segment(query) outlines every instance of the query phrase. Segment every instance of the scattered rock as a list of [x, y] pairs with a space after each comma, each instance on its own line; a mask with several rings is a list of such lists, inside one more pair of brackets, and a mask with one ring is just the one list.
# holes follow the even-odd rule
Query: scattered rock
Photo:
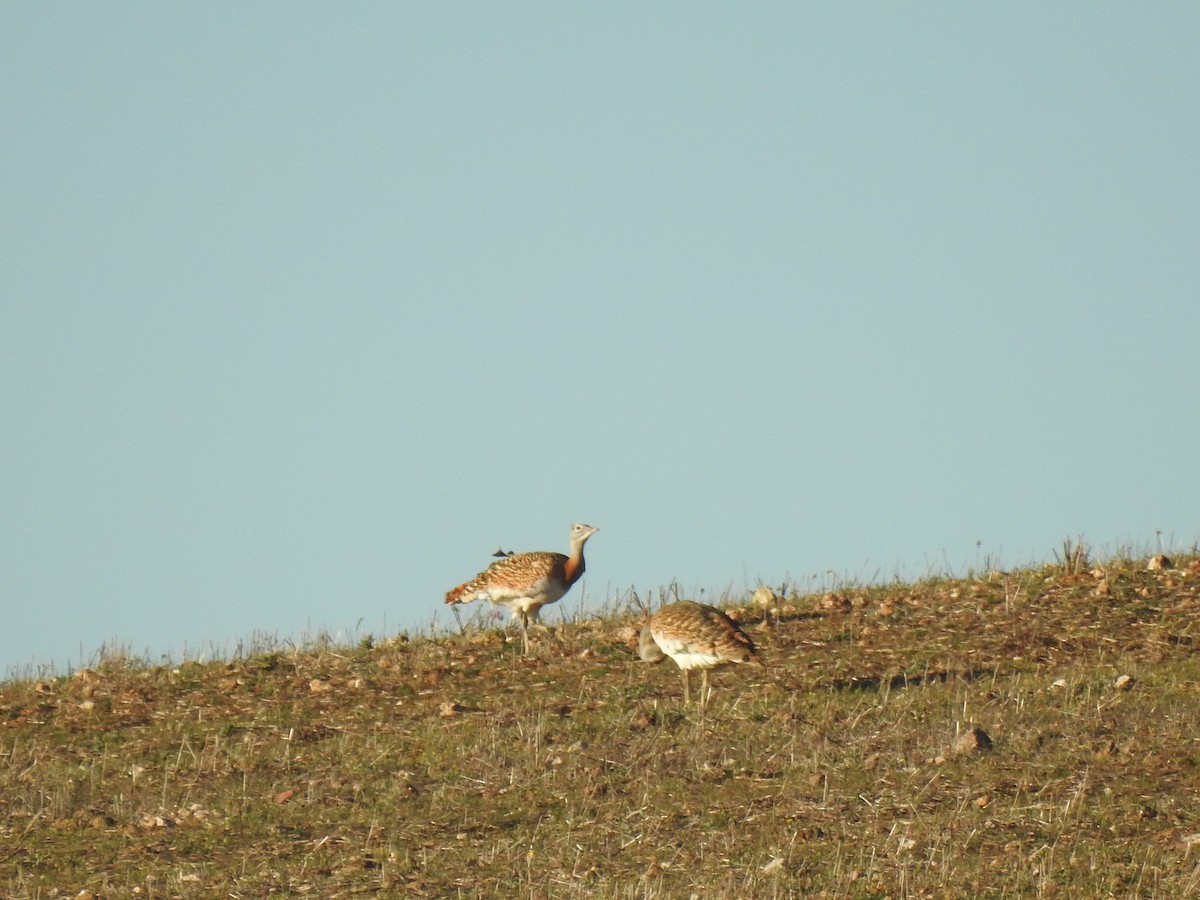
[[1096, 751], [1094, 755], [1097, 759], [1104, 759], [1113, 757], [1119, 755], [1119, 746], [1113, 741], [1107, 741], [1100, 746]]
[[1132, 689], [1136, 682], [1135, 678], [1127, 674], [1122, 674], [1115, 679], [1114, 686], [1119, 690], [1124, 691], [1128, 691]]
[[954, 752], [959, 754], [973, 752], [985, 752], [991, 750], [993, 745], [990, 736], [979, 727], [972, 727], [958, 737], [954, 744]]
[[480, 708], [467, 706], [451, 701], [445, 701], [440, 704], [439, 709], [439, 715], [443, 717], [452, 717], [467, 713], [482, 712]]
[[632, 724], [632, 728], [639, 731], [657, 725], [657, 716], [653, 713], [643, 713], [634, 718]]
[[273, 799], [276, 804], [283, 804], [290, 800], [294, 796], [295, 791], [291, 789], [287, 789], [277, 794]]
[[823, 609], [830, 610], [836, 610], [844, 612], [848, 612], [852, 609], [854, 605], [851, 600], [843, 595], [832, 593], [827, 593], [821, 597], [820, 605]]
[[394, 790], [399, 796], [406, 797], [410, 797], [418, 794], [418, 787], [414, 780], [414, 773], [406, 770], [399, 770], [393, 773], [395, 780]]
[[617, 631], [617, 637], [620, 642], [629, 645], [637, 646], [642, 625], [640, 623], [636, 625], [628, 625], [621, 628]]
[[978, 797], [973, 801], [973, 804], [976, 808], [981, 809], [985, 808], [990, 802], [990, 796], [985, 794]]
[[312, 679], [309, 684], [310, 691], [314, 693], [322, 693], [332, 691], [333, 689], [332, 685], [327, 681], [320, 679]]
[[743, 630], [752, 631], [756, 633], [761, 633], [773, 631], [773, 623], [771, 614], [777, 610], [767, 610], [761, 621], [752, 625], [748, 624], [744, 626]]
[[1147, 565], [1147, 570], [1163, 570], [1173, 568], [1173, 560], [1162, 554], [1158, 554], [1150, 558]]
[[176, 823], [171, 818], [161, 815], [154, 815], [148, 814], [139, 819], [139, 825], [144, 828], [173, 828]]

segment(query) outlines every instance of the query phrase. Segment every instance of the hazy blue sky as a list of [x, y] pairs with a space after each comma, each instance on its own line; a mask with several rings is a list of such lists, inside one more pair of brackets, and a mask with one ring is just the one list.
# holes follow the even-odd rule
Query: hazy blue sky
[[572, 521], [596, 524], [585, 581], [561, 607], [679, 581], [692, 595], [835, 572], [869, 579], [1047, 559], [1066, 536], [1082, 534], [1100, 551], [1197, 541], [1200, 486], [1200, 4], [1184, 3], [110, 3], [0, 4], [0, 605], [0, 673], [32, 663], [77, 664], [105, 641], [154, 655], [228, 648], [259, 630], [286, 639], [314, 630], [381, 635], [450, 621], [442, 595], [488, 563], [493, 549], [565, 549]]

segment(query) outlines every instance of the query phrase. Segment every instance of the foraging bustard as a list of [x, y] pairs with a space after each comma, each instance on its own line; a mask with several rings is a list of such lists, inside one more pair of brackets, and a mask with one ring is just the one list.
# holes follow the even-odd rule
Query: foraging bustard
[[510, 609], [521, 626], [524, 652], [529, 653], [528, 628], [530, 621], [537, 621], [541, 607], [558, 601], [585, 572], [584, 543], [599, 529], [585, 524], [574, 524], [570, 536], [570, 556], [553, 552], [528, 552], [501, 557], [473, 579], [449, 591], [444, 601], [450, 605], [484, 599]]
[[713, 607], [691, 601], [682, 601], [660, 608], [640, 633], [639, 654], [644, 661], [657, 662], [668, 656], [680, 667], [684, 683], [684, 704], [690, 703], [690, 671], [697, 668], [701, 670], [702, 679], [701, 692], [698, 705], [702, 708], [706, 705], [708, 697], [707, 673], [709, 669], [733, 663], [763, 664], [759, 654], [750, 638], [724, 613]]

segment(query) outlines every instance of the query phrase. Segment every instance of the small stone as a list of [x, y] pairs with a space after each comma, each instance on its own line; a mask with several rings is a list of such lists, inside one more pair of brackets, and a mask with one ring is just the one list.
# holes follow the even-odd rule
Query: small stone
[[954, 749], [955, 753], [983, 752], [992, 749], [992, 741], [989, 735], [979, 727], [974, 727], [961, 734], [955, 742]]
[[987, 795], [981, 795], [972, 802], [974, 806], [979, 809], [985, 808], [990, 803], [990, 797]]
[[1147, 565], [1147, 570], [1163, 570], [1173, 568], [1173, 561], [1168, 557], [1162, 554], [1158, 554], [1150, 558]]
[[778, 856], [773, 858], [761, 867], [761, 872], [764, 874], [768, 874], [782, 868], [784, 864], [784, 858]]
[[640, 622], [638, 625], [627, 625], [617, 630], [616, 636], [617, 640], [623, 644], [636, 646], [638, 644], [641, 628]]
[[1118, 745], [1112, 741], [1108, 741], [1098, 748], [1094, 754], [1097, 759], [1106, 759], [1118, 755], [1119, 751]]
[[312, 679], [309, 684], [310, 691], [314, 693], [322, 693], [332, 691], [333, 689], [332, 685], [327, 681], [320, 679]]
[[1135, 678], [1127, 674], [1122, 674], [1115, 680], [1114, 685], [1118, 690], [1125, 691], [1131, 690], [1136, 682]]

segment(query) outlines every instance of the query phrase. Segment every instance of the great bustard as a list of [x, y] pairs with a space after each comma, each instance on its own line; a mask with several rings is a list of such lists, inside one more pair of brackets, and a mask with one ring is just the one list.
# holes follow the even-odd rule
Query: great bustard
[[762, 664], [761, 658], [751, 639], [724, 613], [714, 607], [690, 601], [682, 601], [658, 609], [640, 633], [639, 654], [644, 661], [657, 662], [668, 656], [680, 667], [684, 683], [684, 704], [690, 703], [690, 670], [700, 668], [702, 677], [701, 692], [698, 705], [702, 708], [708, 703], [708, 669], [735, 663]]
[[585, 572], [584, 543], [599, 529], [585, 524], [575, 524], [570, 531], [570, 555], [553, 552], [532, 552], [509, 555], [499, 559], [474, 578], [448, 592], [444, 601], [451, 605], [483, 599], [510, 609], [521, 626], [524, 652], [529, 653], [528, 628], [530, 621], [536, 622], [541, 608], [559, 600]]

